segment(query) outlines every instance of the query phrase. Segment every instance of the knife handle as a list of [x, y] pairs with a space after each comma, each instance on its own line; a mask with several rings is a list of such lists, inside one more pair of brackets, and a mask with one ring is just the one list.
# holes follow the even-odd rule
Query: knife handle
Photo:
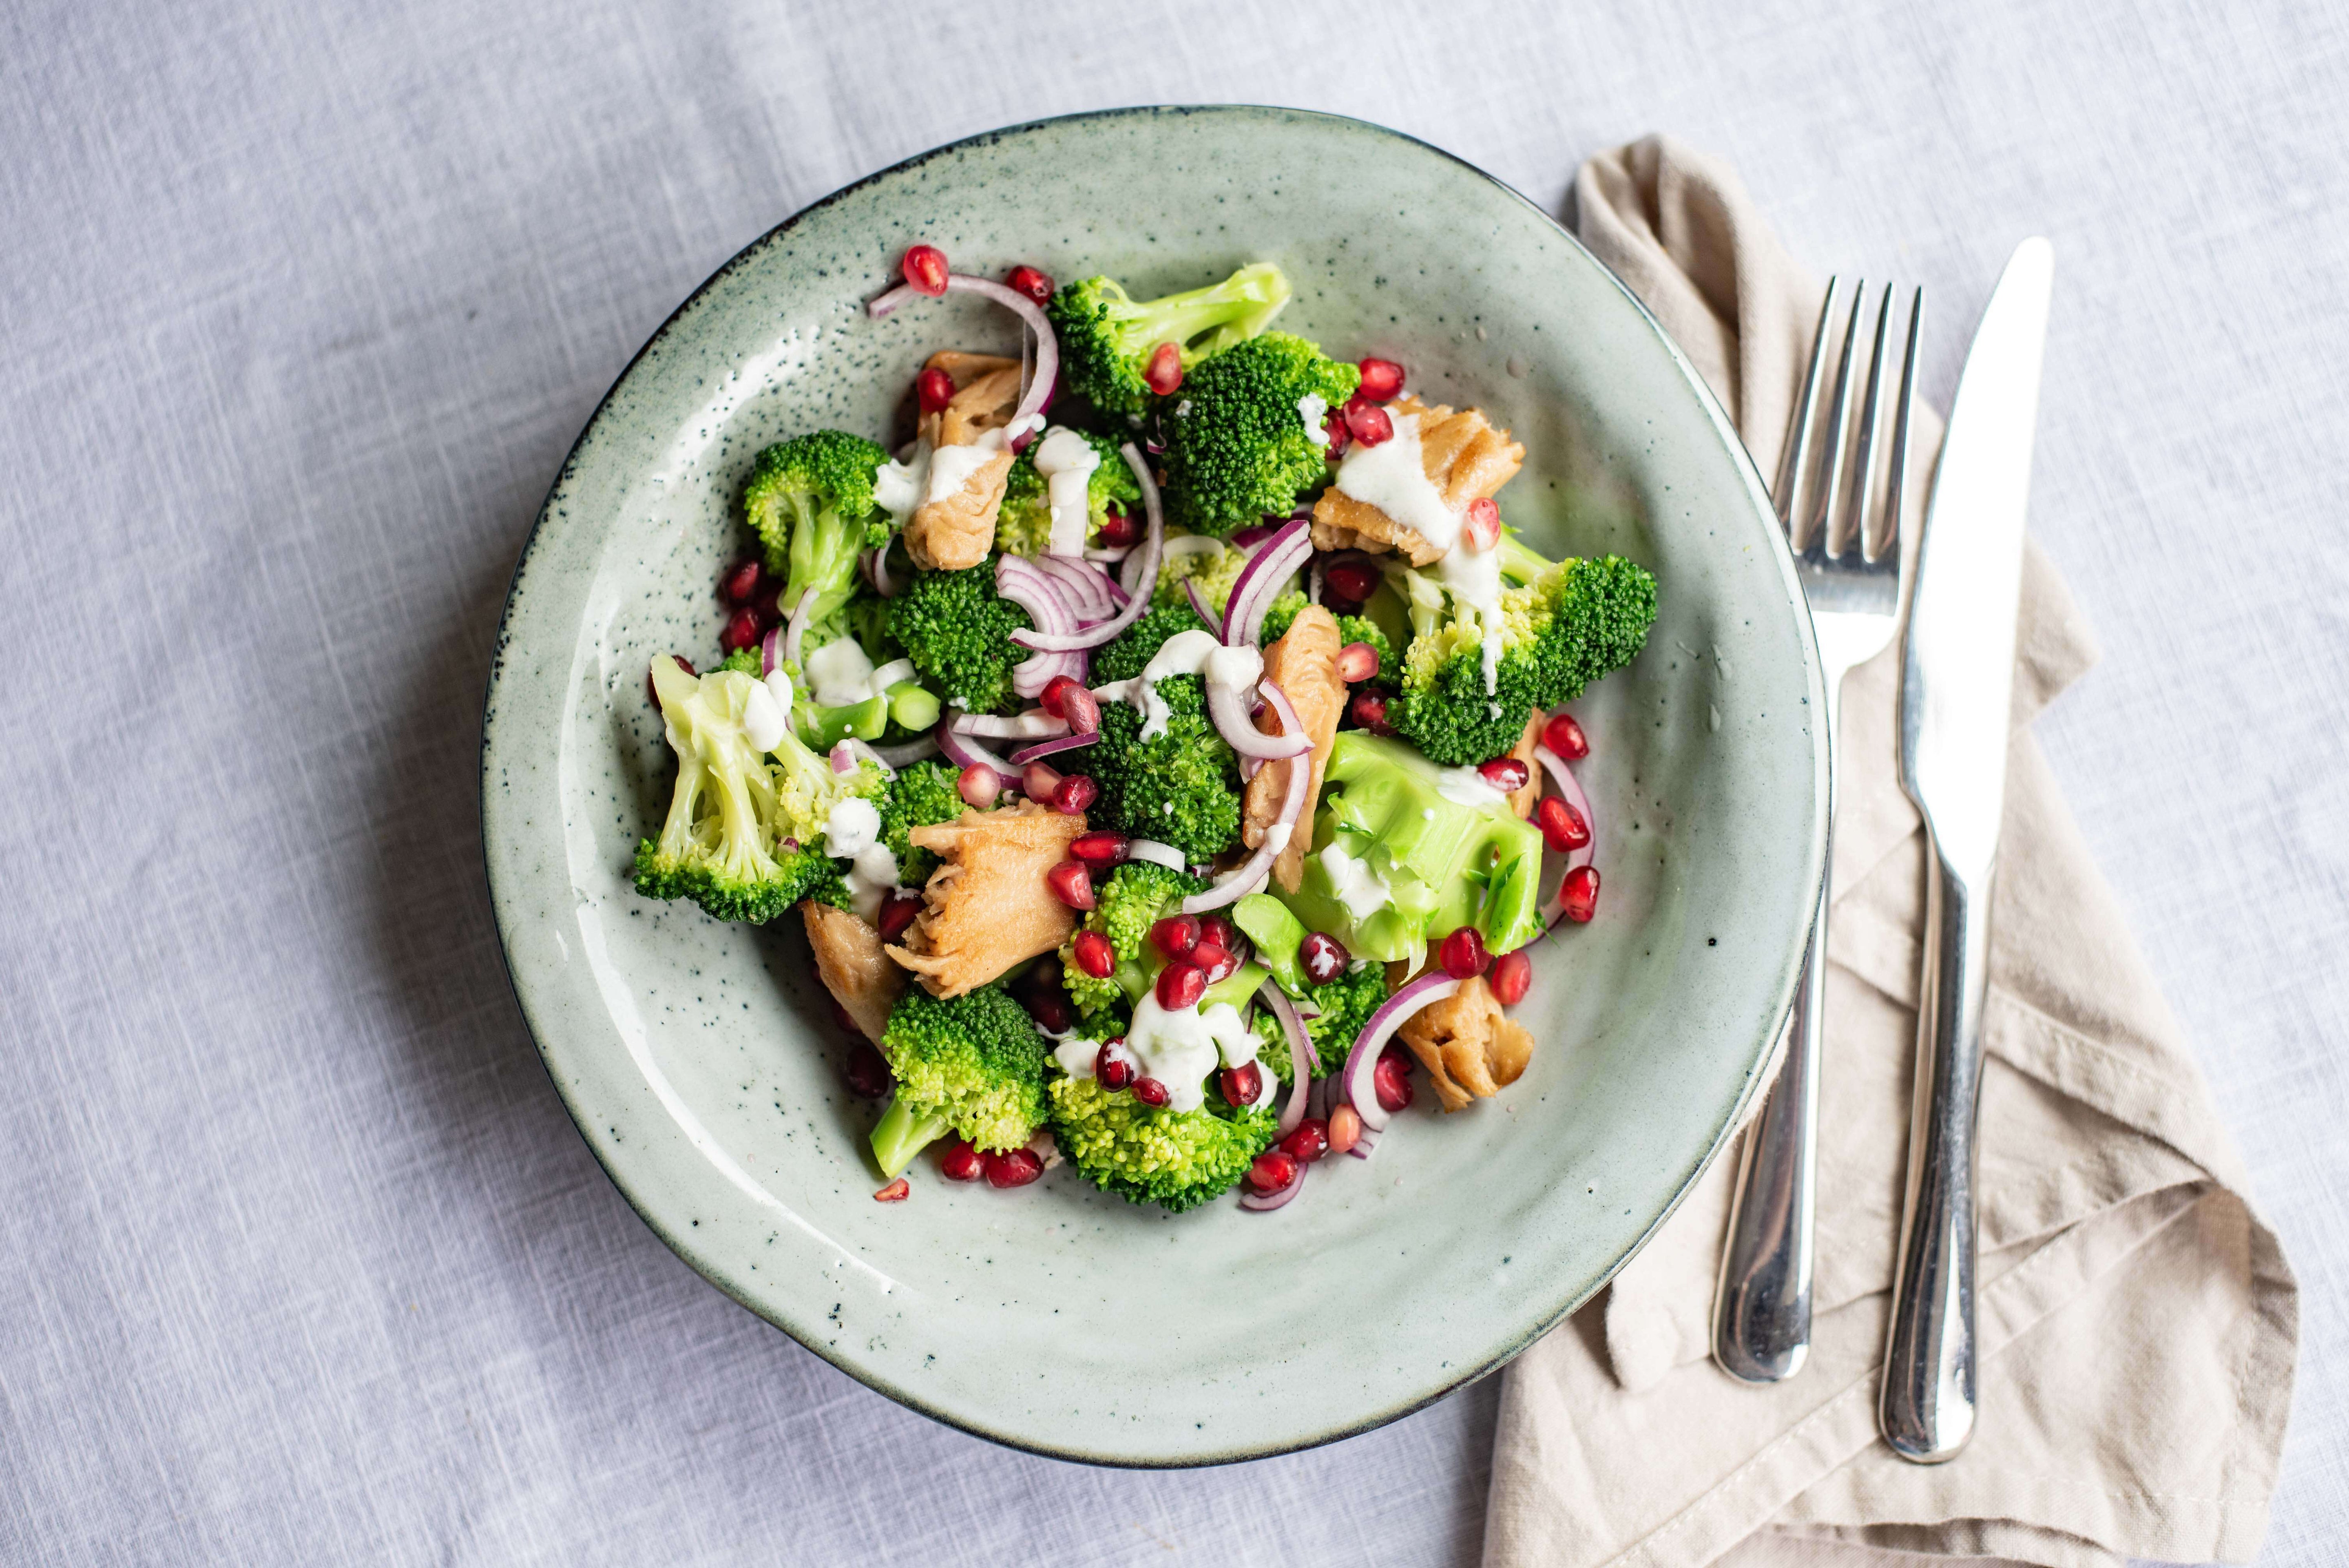
[[1977, 1383], [1974, 1297], [1976, 1238], [1974, 1187], [1982, 1014], [1987, 979], [1989, 872], [1971, 879], [1951, 867], [1937, 847], [1928, 888], [1927, 940], [1921, 981], [1915, 1086], [1904, 1219], [1897, 1260], [1879, 1408], [1879, 1429], [1895, 1452], [1916, 1463], [1940, 1463], [1954, 1458], [1972, 1434]]

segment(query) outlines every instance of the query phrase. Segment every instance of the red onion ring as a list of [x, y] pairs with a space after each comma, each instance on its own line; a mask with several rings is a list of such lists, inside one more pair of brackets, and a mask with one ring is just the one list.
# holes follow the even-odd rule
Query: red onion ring
[[1287, 1186], [1273, 1193], [1260, 1194], [1251, 1189], [1242, 1193], [1239, 1203], [1242, 1208], [1251, 1212], [1263, 1212], [1275, 1211], [1285, 1206], [1298, 1195], [1303, 1186], [1309, 1166], [1302, 1161], [1297, 1163], [1295, 1178]]
[[770, 630], [761, 640], [761, 676], [773, 674], [780, 662], [779, 655], [782, 635], [782, 628], [779, 626]]
[[985, 767], [993, 771], [998, 780], [998, 792], [1012, 788], [1020, 771], [1001, 757], [973, 740], [955, 732], [952, 720], [939, 724], [933, 735], [939, 750], [957, 768]]
[[1011, 753], [1009, 759], [1012, 764], [1023, 768], [1029, 763], [1050, 756], [1092, 745], [1100, 739], [1099, 731], [1064, 735], [1047, 739]]
[[1131, 577], [1125, 585], [1133, 599], [1111, 620], [1072, 634], [1050, 634], [1026, 630], [1013, 631], [1010, 638], [1017, 645], [1047, 652], [1090, 650], [1110, 642], [1140, 618], [1147, 605], [1157, 577], [1164, 539], [1163, 507], [1158, 489], [1137, 449], [1130, 442], [1122, 449], [1142, 489], [1148, 516], [1147, 531], [1137, 555], [1127, 565]]
[[1084, 559], [1089, 562], [1107, 563], [1122, 562], [1130, 555], [1135, 547], [1131, 545], [1113, 548], [1088, 548], [1084, 552]]
[[1113, 614], [1122, 602], [1114, 583], [1105, 573], [1071, 557], [1045, 556], [1033, 562], [1038, 568], [1057, 579], [1064, 587], [1080, 618], [1105, 618]]
[[795, 603], [785, 625], [781, 651], [784, 661], [801, 663], [802, 641], [806, 624], [806, 612], [814, 595], [812, 590], [804, 589]]
[[1215, 613], [1195, 578], [1185, 579], [1184, 586], [1191, 607], [1208, 630], [1217, 633], [1220, 637], [1224, 617]]
[[904, 585], [896, 581], [887, 567], [888, 546], [885, 545], [865, 551], [860, 558], [860, 573], [878, 595], [884, 598], [893, 598], [900, 593]]
[[1367, 1160], [1374, 1150], [1382, 1134], [1382, 1130], [1372, 1129], [1365, 1125], [1357, 1134], [1356, 1141], [1348, 1152], [1354, 1158]]
[[1439, 972], [1411, 981], [1388, 998], [1367, 1020], [1339, 1075], [1343, 1092], [1357, 1111], [1367, 1132], [1385, 1129], [1391, 1114], [1379, 1105], [1371, 1076], [1384, 1046], [1404, 1022], [1428, 1006], [1456, 995], [1464, 982]]
[[[1298, 729], [1287, 728], [1278, 736], [1268, 735], [1255, 727], [1241, 690], [1210, 684], [1206, 689], [1207, 707], [1219, 734], [1241, 757], [1267, 760], [1299, 757], [1312, 749], [1312, 738]], [[1272, 685], [1268, 679], [1257, 689], [1268, 690]]]
[[[1060, 358], [1056, 335], [1041, 307], [1032, 298], [991, 280], [950, 273], [946, 283], [948, 292], [972, 293], [1013, 311], [1035, 335], [1035, 362], [1009, 425], [1019, 431], [1031, 416], [1040, 416], [1056, 393]], [[909, 284], [903, 284], [874, 297], [867, 305], [868, 315], [874, 320], [885, 319], [899, 306], [922, 294]]]
[[935, 736], [926, 735], [916, 740], [895, 746], [869, 748], [876, 760], [894, 771], [938, 753], [939, 748]]
[[843, 738], [833, 746], [828, 755], [833, 773], [836, 775], [844, 775], [856, 771], [857, 758], [847, 739]]
[[[1245, 895], [1268, 874], [1273, 861], [1293, 834], [1294, 827], [1305, 806], [1310, 769], [1305, 766], [1292, 766], [1282, 807], [1274, 825], [1290, 828], [1291, 835], [1275, 835], [1268, 828], [1264, 840], [1247, 860], [1206, 891], [1185, 899], [1180, 913], [1196, 915], [1224, 906]], [[1268, 678], [1258, 687], [1272, 703], [1284, 726], [1285, 734], [1303, 738], [1303, 726], [1289, 700], [1277, 684]]]
[[1234, 583], [1227, 603], [1222, 628], [1222, 640], [1228, 645], [1258, 643], [1264, 616], [1281, 583], [1307, 563], [1312, 553], [1309, 522], [1294, 518], [1286, 523], [1253, 555]]
[[1292, 1068], [1292, 1091], [1278, 1119], [1278, 1132], [1285, 1138], [1303, 1119], [1312, 1086], [1311, 1072], [1315, 1060], [1307, 1030], [1292, 1001], [1276, 982], [1267, 980], [1257, 993], [1279, 1022], [1288, 1046]]
[[1172, 846], [1160, 841], [1143, 839], [1129, 840], [1127, 851], [1127, 860], [1149, 861], [1180, 872], [1188, 873], [1188, 864], [1184, 856]]

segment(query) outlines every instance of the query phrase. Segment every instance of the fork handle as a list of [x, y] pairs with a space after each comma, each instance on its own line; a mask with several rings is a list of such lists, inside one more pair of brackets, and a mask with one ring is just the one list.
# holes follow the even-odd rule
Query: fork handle
[[1981, 1028], [1987, 978], [1989, 871], [1971, 877], [1951, 866], [1936, 846], [1928, 889], [1927, 929], [1904, 1220], [1898, 1253], [1879, 1408], [1879, 1429], [1895, 1452], [1916, 1463], [1940, 1463], [1955, 1457], [1971, 1435], [1976, 1413], [1975, 1264], [1976, 1236], [1974, 1182], [1982, 1052]]

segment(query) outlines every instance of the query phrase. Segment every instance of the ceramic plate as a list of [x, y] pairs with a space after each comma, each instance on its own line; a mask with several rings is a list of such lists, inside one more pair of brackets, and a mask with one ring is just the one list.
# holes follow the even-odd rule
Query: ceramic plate
[[[1822, 856], [1824, 772], [1815, 648], [1764, 489], [1715, 400], [1619, 283], [1535, 205], [1448, 155], [1373, 125], [1302, 112], [1238, 108], [1134, 110], [1053, 120], [974, 138], [880, 173], [801, 212], [731, 260], [656, 334], [595, 413], [558, 478], [518, 566], [490, 678], [482, 767], [489, 879], [515, 990], [554, 1083], [597, 1157], [649, 1225], [709, 1281], [861, 1381], [941, 1419], [1019, 1447], [1088, 1460], [1153, 1466], [1224, 1461], [1313, 1445], [1395, 1418], [1506, 1361], [1596, 1291], [1661, 1221], [1727, 1138], [1789, 1000]], [[938, 346], [1017, 351], [1009, 314], [959, 294], [870, 322], [861, 309], [916, 240], [988, 276], [1026, 261], [1061, 279], [1106, 271], [1142, 294], [1201, 284], [1254, 259], [1281, 263], [1297, 288], [1281, 325], [1342, 356], [1397, 358], [1430, 399], [1485, 407], [1527, 448], [1506, 514], [1546, 554], [1620, 551], [1656, 572], [1663, 608], [1643, 656], [1581, 701], [1604, 885], [1599, 919], [1542, 944], [1523, 1017], [1540, 1042], [1526, 1075], [1498, 1099], [1445, 1117], [1426, 1091], [1369, 1161], [1327, 1161], [1285, 1211], [1254, 1215], [1227, 1200], [1177, 1218], [1095, 1191], [1066, 1166], [1015, 1193], [947, 1183], [922, 1161], [911, 1202], [880, 1206], [863, 1140], [875, 1112], [842, 1088], [843, 1049], [794, 919], [751, 930], [636, 897], [624, 876], [635, 843], [661, 820], [673, 773], [645, 680], [657, 651], [715, 657], [719, 568], [742, 550], [736, 497], [761, 446], [817, 427], [902, 431], [913, 372]]]

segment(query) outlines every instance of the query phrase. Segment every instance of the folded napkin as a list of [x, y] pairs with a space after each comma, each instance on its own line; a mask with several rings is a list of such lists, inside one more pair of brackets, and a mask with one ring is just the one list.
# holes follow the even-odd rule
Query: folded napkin
[[[1814, 1346], [1804, 1372], [1775, 1387], [1738, 1384], [1710, 1363], [1708, 1317], [1737, 1159], [1727, 1151], [1666, 1226], [1599, 1298], [1507, 1370], [1488, 1508], [1488, 1565], [1862, 1563], [1924, 1553], [2064, 1565], [2250, 1558], [2263, 1534], [2294, 1374], [2298, 1293], [2276, 1237], [2248, 1204], [2242, 1170], [2198, 1071], [2026, 727], [2033, 716], [2095, 661], [2091, 635], [2054, 567], [2034, 546], [2025, 562], [2006, 812], [1993, 895], [1980, 1152], [1980, 1417], [1971, 1445], [1951, 1464], [1920, 1468], [1898, 1460], [1876, 1435], [1877, 1394], [1904, 1177], [1926, 866], [1921, 827], [1897, 779], [1897, 643], [1847, 684], [1822, 1071]], [[1580, 238], [1640, 296], [1723, 400], [1764, 475], [1775, 477], [1823, 290], [1785, 252], [1724, 164], [1652, 137], [1586, 163], [1576, 181]], [[1903, 541], [1913, 547], [1941, 426], [1920, 412]]]

